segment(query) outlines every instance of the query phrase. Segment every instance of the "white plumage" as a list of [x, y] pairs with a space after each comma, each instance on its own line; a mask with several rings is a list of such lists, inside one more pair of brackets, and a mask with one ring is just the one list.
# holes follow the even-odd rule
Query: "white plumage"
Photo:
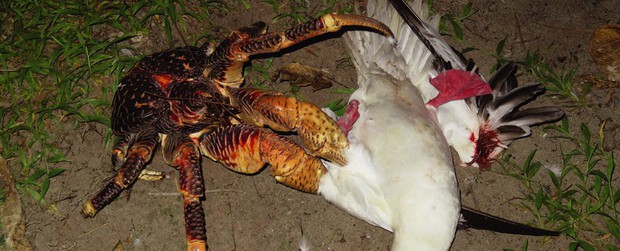
[[[515, 138], [529, 135], [529, 126], [533, 124], [531, 114], [522, 114], [505, 119], [505, 115], [516, 112], [519, 106], [531, 100], [520, 98], [514, 101], [510, 93], [516, 86], [504, 84], [509, 77], [498, 78], [494, 94], [488, 96], [480, 102], [473, 98], [452, 101], [436, 107], [425, 104], [438, 95], [438, 91], [428, 81], [450, 66], [465, 71], [465, 64], [435, 30], [439, 19], [429, 17], [420, 0], [410, 5], [424, 22], [418, 24], [424, 39], [420, 39], [411, 28], [386, 0], [369, 0], [366, 15], [384, 22], [394, 33], [397, 46], [381, 35], [368, 32], [347, 32], [346, 40], [358, 72], [358, 88], [351, 97], [350, 101], [359, 102], [359, 117], [350, 130], [348, 135], [350, 146], [345, 153], [349, 163], [345, 166], [325, 162], [328, 172], [321, 178], [318, 192], [329, 201], [355, 216], [372, 224], [395, 233], [392, 250], [447, 250], [451, 245], [459, 219], [460, 204], [458, 188], [449, 147], [454, 147], [463, 162], [476, 164], [478, 134], [491, 126], [517, 125], [517, 133], [502, 137], [502, 132], [489, 135], [499, 138], [488, 154], [492, 154]], [[534, 114], [534, 121], [545, 122], [541, 115]], [[507, 75], [514, 77], [513, 70], [505, 70]], [[448, 67], [437, 62], [449, 62]]]
[[[328, 172], [320, 180], [319, 191], [326, 199], [359, 218], [395, 233], [392, 250], [447, 250], [450, 246], [458, 223], [460, 206], [458, 189], [449, 147], [437, 122], [434, 109], [425, 105], [425, 100], [419, 90], [411, 83], [426, 81], [431, 66], [428, 54], [421, 43], [406, 43], [399, 41], [399, 45], [405, 46], [418, 58], [408, 57], [409, 62], [405, 62], [405, 58], [386, 38], [374, 33], [362, 32], [351, 32], [347, 40], [351, 48], [351, 54], [357, 67], [359, 88], [350, 99], [360, 101], [359, 111], [360, 116], [349, 133], [350, 147], [345, 153], [349, 163], [343, 167], [327, 162]], [[388, 5], [378, 6], [371, 0], [368, 4], [369, 15], [376, 6], [374, 13], [388, 11]], [[402, 31], [392, 29], [398, 39], [403, 35]], [[412, 66], [406, 72], [402, 69], [403, 65]], [[393, 23], [385, 22], [388, 26], [395, 27]]]
[[449, 148], [432, 114], [421, 100], [421, 96], [415, 87], [405, 82], [395, 80], [390, 75], [374, 74], [364, 79], [360, 79], [360, 88], [353, 96], [360, 104], [360, 117], [349, 133], [350, 147], [345, 153], [349, 163], [343, 167], [328, 163], [328, 172], [320, 180], [319, 193], [331, 202], [357, 217], [395, 233], [392, 250], [447, 250], [453, 238], [459, 217], [459, 194]]

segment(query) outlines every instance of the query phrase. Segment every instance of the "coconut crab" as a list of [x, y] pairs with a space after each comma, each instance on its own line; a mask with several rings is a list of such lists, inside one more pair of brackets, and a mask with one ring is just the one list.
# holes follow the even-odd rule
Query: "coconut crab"
[[[249, 174], [258, 172], [267, 164], [271, 165], [271, 171], [277, 181], [292, 188], [309, 193], [317, 193], [319, 177], [327, 171], [320, 160], [324, 159], [342, 164], [346, 162], [343, 151], [348, 145], [346, 137], [338, 125], [315, 105], [276, 93], [240, 87], [243, 82], [242, 68], [252, 55], [277, 52], [313, 37], [337, 31], [346, 26], [366, 27], [388, 36], [393, 35], [385, 25], [367, 17], [355, 15], [328, 14], [317, 19], [293, 27], [283, 32], [266, 32], [266, 23], [259, 22], [230, 33], [218, 46], [207, 44], [201, 47], [180, 47], [148, 56], [137, 63], [121, 81], [115, 94], [112, 107], [112, 132], [121, 138], [112, 150], [112, 164], [119, 168], [114, 177], [96, 194], [84, 204], [82, 214], [86, 217], [92, 217], [115, 199], [125, 189], [131, 186], [152, 157], [157, 145], [161, 144], [165, 162], [179, 170], [179, 186], [183, 197], [187, 244], [188, 250], [207, 250], [206, 230], [201, 200], [204, 190], [200, 161], [202, 154], [234, 171]], [[298, 131], [304, 148], [267, 129], [262, 126], [267, 126], [276, 131]]]

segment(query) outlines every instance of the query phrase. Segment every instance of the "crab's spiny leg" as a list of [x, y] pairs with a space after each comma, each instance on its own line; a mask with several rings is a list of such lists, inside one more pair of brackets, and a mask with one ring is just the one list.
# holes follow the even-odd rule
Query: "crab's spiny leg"
[[134, 183], [141, 171], [144, 167], [146, 162], [150, 160], [154, 148], [158, 141], [159, 135], [154, 132], [150, 131], [139, 136], [134, 144], [129, 148], [127, 156], [121, 168], [117, 171], [116, 176], [105, 185], [95, 196], [85, 203], [82, 210], [82, 214], [86, 217], [92, 217], [99, 211], [115, 199], [120, 194], [122, 190], [130, 186]]
[[243, 112], [241, 116], [246, 122], [259, 126], [266, 125], [277, 131], [297, 131], [301, 139], [303, 144], [307, 149], [309, 153], [338, 163], [343, 165], [347, 162], [344, 156], [344, 149], [349, 145], [345, 134], [335, 121], [313, 104], [280, 94], [270, 94], [260, 90], [245, 88], [228, 90], [236, 103], [240, 106]]
[[241, 125], [221, 128], [200, 138], [201, 153], [210, 158], [225, 164], [230, 170], [249, 174], [259, 172], [265, 164], [270, 164], [272, 174], [278, 182], [298, 190], [310, 193], [317, 193], [319, 178], [327, 171], [319, 158], [307, 154], [302, 148], [291, 141], [265, 129]]
[[164, 156], [170, 165], [179, 169], [179, 187], [183, 196], [186, 234], [187, 244], [187, 251], [193, 251], [206, 250], [206, 231], [204, 213], [201, 203], [201, 198], [204, 194], [204, 189], [203, 180], [200, 163], [200, 152], [196, 144], [188, 137], [180, 133], [175, 133], [166, 137], [163, 141], [163, 148]]
[[130, 144], [131, 138], [131, 136], [127, 135], [122, 137], [121, 137], [112, 149], [111, 162], [114, 168], [118, 168], [122, 166], [125, 161], [126, 155]]
[[254, 37], [241, 37], [245, 33], [233, 32], [218, 48], [208, 61], [213, 62], [218, 62], [218, 68], [213, 68], [209, 73], [209, 78], [215, 80], [220, 84], [224, 86], [229, 86], [238, 87], [242, 80], [242, 68], [244, 63], [248, 61], [250, 56], [254, 55], [277, 52], [311, 38], [319, 36], [324, 34], [338, 31], [343, 27], [353, 26], [364, 27], [377, 31], [388, 37], [393, 37], [392, 33], [387, 26], [380, 22], [371, 18], [365, 16], [350, 14], [343, 15], [339, 14], [328, 14], [321, 17], [293, 27], [282, 32], [273, 32], [267, 33]]

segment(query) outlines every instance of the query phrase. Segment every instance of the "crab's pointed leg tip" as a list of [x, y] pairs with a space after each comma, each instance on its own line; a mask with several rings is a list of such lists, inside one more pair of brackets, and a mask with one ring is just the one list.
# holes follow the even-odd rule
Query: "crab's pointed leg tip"
[[398, 44], [394, 36], [392, 35], [393, 36], [388, 36], [388, 40], [392, 46], [397, 47], [398, 47]]
[[207, 251], [206, 243], [203, 241], [192, 241], [187, 244], [187, 251]]

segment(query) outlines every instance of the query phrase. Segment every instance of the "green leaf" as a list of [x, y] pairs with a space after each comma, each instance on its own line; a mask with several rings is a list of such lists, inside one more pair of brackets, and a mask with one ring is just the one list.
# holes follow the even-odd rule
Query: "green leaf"
[[620, 225], [616, 222], [611, 221], [607, 221], [606, 224], [607, 228], [612, 235], [618, 240], [620, 240]]
[[526, 251], [528, 250], [529, 242], [528, 240], [525, 240], [525, 242], [521, 249], [521, 251]]
[[507, 37], [503, 39], [499, 41], [499, 42], [496, 47], [496, 55], [499, 56], [500, 56], [503, 51], [503, 49], [505, 45], [505, 43], [507, 39]]
[[612, 180], [615, 168], [615, 161], [614, 156], [612, 151], [608, 156], [607, 166], [606, 170], [608, 179], [606, 180], [609, 182]]
[[50, 183], [50, 182], [49, 178], [45, 178], [43, 181], [39, 191], [39, 194], [40, 198], [44, 198], [45, 195], [49, 189]]
[[172, 28], [170, 22], [168, 18], [165, 18], [164, 21], [164, 25], [165, 35], [166, 41], [170, 44], [172, 44]]
[[537, 192], [535, 197], [534, 204], [537, 210], [539, 210], [541, 208], [543, 201], [544, 197], [544, 193], [543, 192], [542, 187], [539, 187], [538, 192]]
[[595, 251], [596, 249], [589, 243], [584, 240], [577, 240], [579, 247], [586, 251]]
[[473, 47], [466, 47], [468, 48], [464, 48], [461, 52], [463, 54], [473, 51], [476, 51], [480, 49]]
[[528, 156], [525, 161], [523, 165], [524, 169], [524, 172], [527, 178], [531, 178], [537, 173], [541, 166], [540, 162], [536, 162], [532, 163], [532, 161], [536, 153], [537, 149], [534, 149]]
[[339, 100], [335, 100], [331, 102], [330, 102], [323, 107], [328, 108], [331, 110], [338, 116], [342, 116], [344, 113], [346, 109], [346, 104], [342, 102], [344, 100], [340, 99]]
[[251, 8], [251, 5], [245, 0], [240, 0], [240, 2], [241, 2], [244, 9], [246, 9], [246, 10]]
[[23, 182], [26, 183], [31, 183], [36, 180], [42, 177], [46, 174], [46, 171], [42, 169], [36, 169], [33, 174], [32, 174], [26, 178]]
[[51, 169], [47, 174], [48, 177], [51, 178], [52, 178], [64, 172], [65, 170], [66, 169], [57, 168], [53, 168], [55, 169]]
[[43, 197], [41, 196], [39, 192], [31, 188], [27, 188], [27, 192], [36, 200], [41, 203], [43, 202]]
[[332, 93], [339, 94], [351, 94], [357, 89], [353, 88], [348, 87], [344, 88], [335, 88], [331, 90]]
[[469, 3], [467, 3], [464, 7], [462, 11], [462, 17], [469, 17], [471, 14], [471, 10], [473, 5], [470, 1]]
[[458, 23], [453, 19], [449, 19], [450, 22], [452, 26], [452, 29], [454, 33], [454, 38], [460, 41], [464, 40], [463, 39], [463, 35], [462, 30]]
[[596, 176], [606, 181], [608, 180], [607, 176], [601, 171], [597, 170], [593, 170], [588, 174]]
[[561, 190], [561, 186], [560, 181], [557, 176], [556, 176], [554, 172], [550, 171], [548, 171], [549, 176], [553, 183], [556, 190]]
[[591, 133], [588, 126], [584, 123], [582, 123], [580, 128], [582, 133], [583, 139], [583, 143], [589, 145], [591, 134]]

